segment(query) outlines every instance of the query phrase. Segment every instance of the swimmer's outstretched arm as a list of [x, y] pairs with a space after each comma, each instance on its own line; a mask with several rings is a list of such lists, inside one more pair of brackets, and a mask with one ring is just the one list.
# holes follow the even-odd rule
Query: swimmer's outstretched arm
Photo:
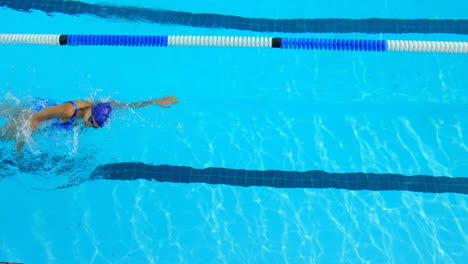
[[161, 98], [148, 101], [132, 103], [127, 104], [114, 101], [111, 102], [114, 107], [125, 108], [127, 107], [138, 108], [144, 107], [150, 105], [158, 105], [164, 108], [170, 108], [172, 103], [173, 104], [178, 104], [177, 98], [174, 98], [174, 96], [170, 95]]

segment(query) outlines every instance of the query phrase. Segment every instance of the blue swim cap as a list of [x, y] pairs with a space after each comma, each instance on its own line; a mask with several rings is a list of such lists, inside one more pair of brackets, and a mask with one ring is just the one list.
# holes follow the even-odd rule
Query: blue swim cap
[[110, 115], [112, 111], [112, 107], [111, 103], [102, 103], [92, 107], [91, 112], [92, 115], [97, 124], [101, 127], [103, 126]]

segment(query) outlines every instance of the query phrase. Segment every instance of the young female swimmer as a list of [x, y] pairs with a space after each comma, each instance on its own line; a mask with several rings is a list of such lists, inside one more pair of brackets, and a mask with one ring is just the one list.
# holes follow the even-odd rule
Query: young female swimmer
[[[153, 100], [126, 104], [115, 101], [104, 103], [93, 104], [92, 102], [84, 100], [73, 100], [62, 103], [44, 99], [36, 99], [33, 105], [26, 111], [22, 111], [18, 108], [3, 106], [0, 113], [0, 117], [4, 117], [11, 118], [12, 113], [21, 114], [23, 116], [17, 116], [12, 118], [11, 122], [6, 122], [0, 129], [0, 139], [9, 140], [15, 139], [20, 125], [25, 122], [20, 122], [17, 120], [25, 120], [29, 121], [29, 127], [32, 132], [36, 130], [41, 122], [45, 123], [45, 127], [55, 129], [70, 130], [77, 121], [82, 118], [82, 123], [87, 127], [96, 129], [103, 127], [111, 114], [114, 107], [123, 108], [139, 108], [151, 105], [158, 105], [164, 108], [170, 108], [172, 104], [178, 104], [177, 98], [174, 98], [171, 94], [162, 98]], [[17, 139], [16, 146], [16, 153], [20, 153], [24, 143], [21, 139]]]

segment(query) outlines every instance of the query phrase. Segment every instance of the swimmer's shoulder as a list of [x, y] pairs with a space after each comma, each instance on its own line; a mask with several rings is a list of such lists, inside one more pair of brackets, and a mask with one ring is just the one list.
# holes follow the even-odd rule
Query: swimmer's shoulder
[[74, 101], [68, 101], [66, 102], [56, 106], [58, 107], [55, 109], [60, 112], [63, 115], [69, 117], [73, 116], [75, 112], [75, 107], [71, 102], [75, 103], [76, 106], [76, 102]]

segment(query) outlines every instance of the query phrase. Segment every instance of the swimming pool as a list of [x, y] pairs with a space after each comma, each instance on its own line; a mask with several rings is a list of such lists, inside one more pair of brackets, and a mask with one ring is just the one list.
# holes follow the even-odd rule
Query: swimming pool
[[[245, 174], [270, 170], [297, 172], [317, 170], [333, 173], [368, 173], [415, 176], [446, 176], [464, 180], [468, 171], [467, 121], [468, 105], [466, 54], [374, 53], [262, 49], [79, 47], [1, 46], [0, 91], [3, 104], [43, 97], [59, 100], [95, 98], [132, 102], [174, 94], [181, 102], [170, 109], [148, 108], [134, 112], [116, 112], [109, 127], [94, 131], [76, 129], [73, 133], [34, 138], [23, 156], [16, 157], [11, 142], [1, 142], [0, 183], [1, 210], [0, 261], [35, 263], [124, 263], [289, 262], [293, 263], [330, 262], [461, 263], [468, 256], [468, 215], [466, 195], [452, 192], [382, 191], [322, 188], [241, 187], [236, 184], [183, 183], [153, 181], [154, 168], [139, 165], [169, 165], [172, 172], [181, 166], [197, 169], [225, 168], [224, 176], [246, 169]], [[286, 33], [292, 26], [280, 19], [307, 18], [388, 18], [398, 25], [400, 19], [466, 20], [466, 3], [444, 0], [444, 6], [430, 5], [421, 6], [399, 1], [376, 3], [369, 0], [366, 8], [356, 8], [346, 1], [298, 2], [295, 6], [282, 2], [236, 2], [233, 6], [185, 1], [166, 3], [147, 1], [42, 1], [45, 5], [30, 1], [0, 1], [0, 18], [9, 22], [2, 33], [216, 35], [399, 39], [468, 41], [465, 33], [386, 33], [378, 34], [326, 32]], [[277, 32], [234, 29], [231, 15], [250, 25], [258, 18], [269, 18]], [[222, 15], [205, 17], [215, 26], [194, 26], [185, 19], [187, 12]], [[155, 10], [169, 24], [139, 17]], [[94, 8], [99, 4], [117, 4], [114, 14]], [[108, 167], [116, 164], [126, 164], [125, 168]], [[143, 13], [129, 7], [147, 8]]]

